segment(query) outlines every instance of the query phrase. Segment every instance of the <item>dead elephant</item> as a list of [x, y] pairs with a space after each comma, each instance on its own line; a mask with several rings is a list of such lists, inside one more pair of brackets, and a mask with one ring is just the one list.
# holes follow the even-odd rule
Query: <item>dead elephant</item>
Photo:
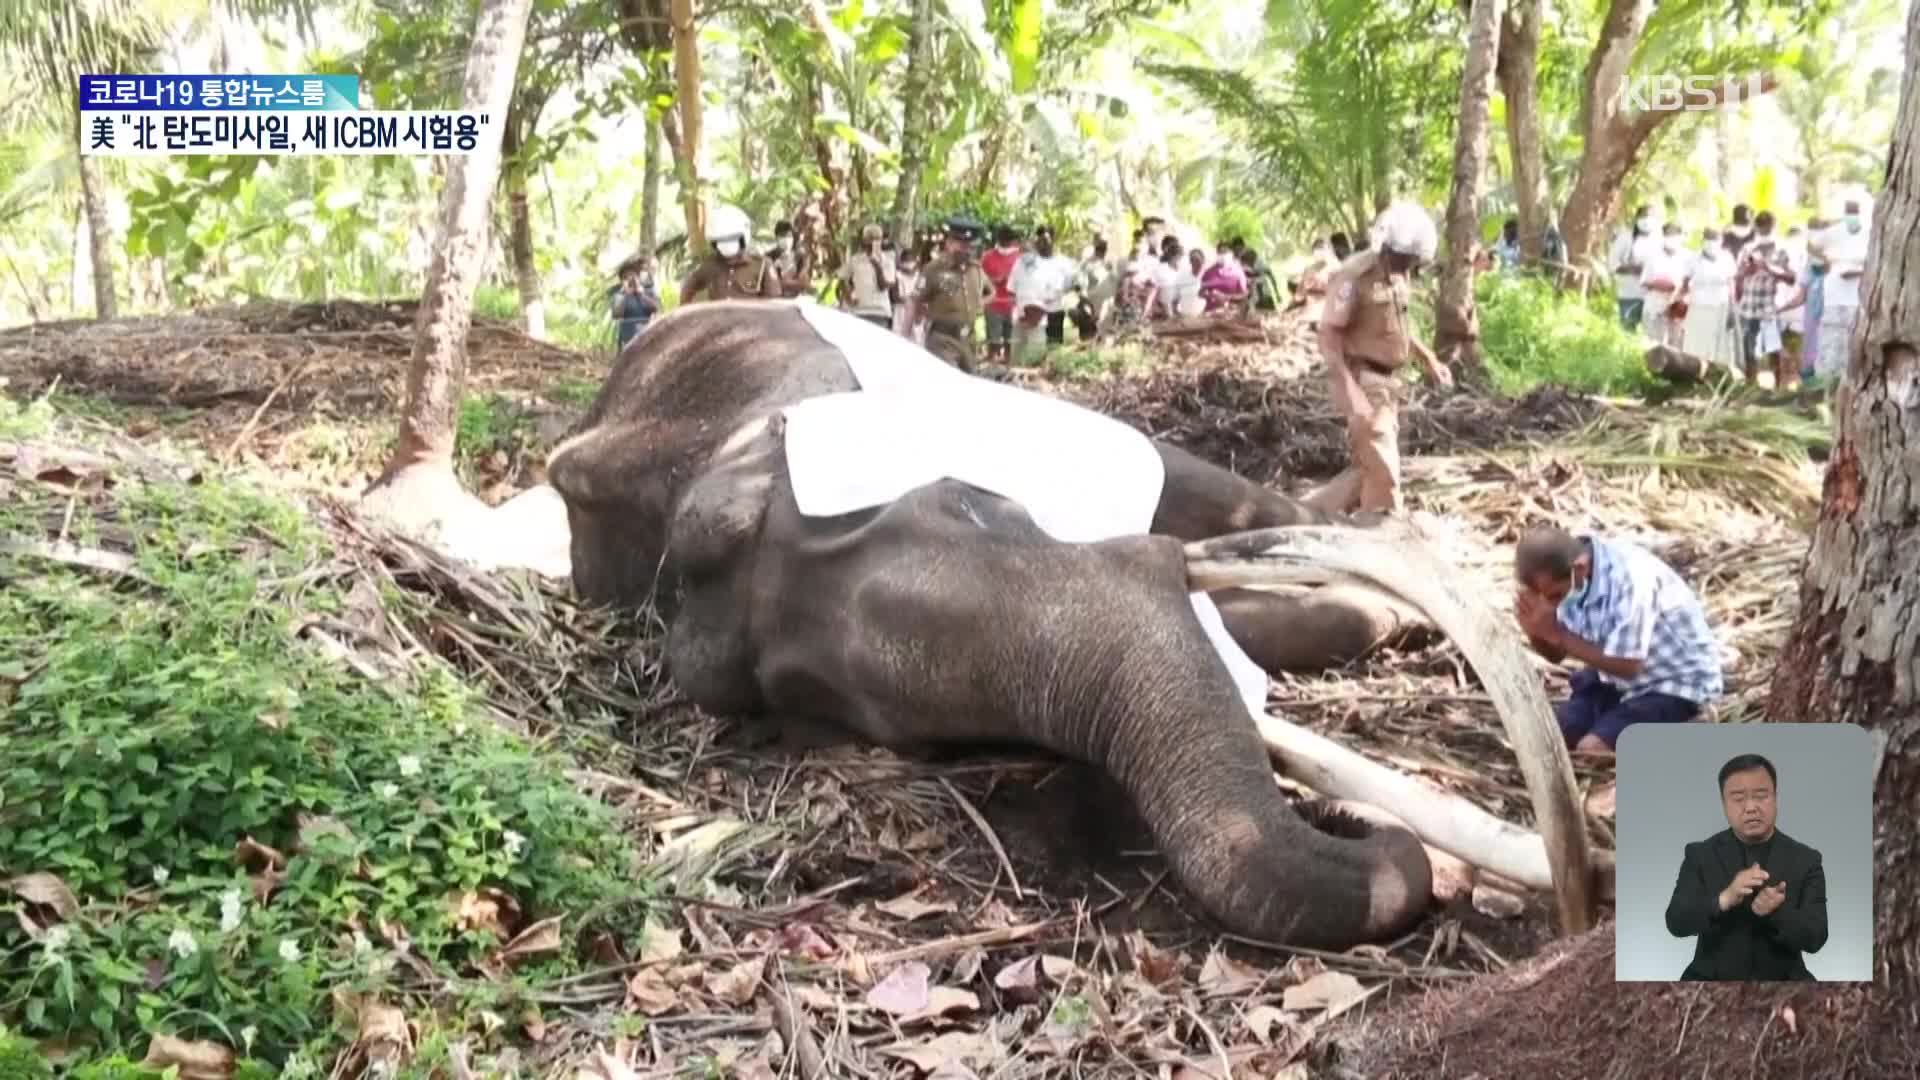
[[1112, 421], [1050, 397], [962, 375], [888, 332], [814, 304], [699, 304], [657, 320], [627, 347], [576, 433], [552, 454], [548, 475], [567, 505], [574, 586], [590, 602], [656, 605], [670, 626], [664, 663], [686, 697], [711, 712], [835, 722], [882, 746], [958, 741], [1020, 742], [1088, 762], [1114, 777], [1135, 802], [1185, 889], [1229, 929], [1263, 939], [1337, 948], [1398, 933], [1427, 907], [1430, 869], [1419, 840], [1401, 828], [1372, 828], [1340, 815], [1305, 817], [1280, 795], [1249, 709], [1262, 706], [1267, 668], [1324, 665], [1362, 654], [1395, 629], [1397, 616], [1371, 592], [1324, 590], [1303, 597], [1229, 589], [1223, 614], [1191, 592], [1185, 541], [1330, 519]]

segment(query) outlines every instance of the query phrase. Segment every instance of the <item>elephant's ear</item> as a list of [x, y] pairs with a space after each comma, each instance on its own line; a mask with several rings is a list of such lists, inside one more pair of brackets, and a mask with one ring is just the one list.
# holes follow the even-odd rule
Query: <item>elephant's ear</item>
[[679, 574], [697, 578], [709, 570], [730, 565], [743, 547], [758, 536], [777, 483], [784, 481], [784, 460], [781, 450], [785, 420], [777, 414], [752, 420], [731, 434], [714, 452], [697, 478], [683, 491], [674, 508], [669, 532], [667, 556]]

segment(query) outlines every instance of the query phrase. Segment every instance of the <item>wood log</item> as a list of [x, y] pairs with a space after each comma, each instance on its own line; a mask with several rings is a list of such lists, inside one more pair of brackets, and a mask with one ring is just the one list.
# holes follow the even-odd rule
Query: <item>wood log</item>
[[1672, 382], [1690, 384], [1702, 381], [1708, 373], [1709, 365], [1703, 358], [1662, 344], [1655, 344], [1645, 351], [1645, 361], [1650, 372]]

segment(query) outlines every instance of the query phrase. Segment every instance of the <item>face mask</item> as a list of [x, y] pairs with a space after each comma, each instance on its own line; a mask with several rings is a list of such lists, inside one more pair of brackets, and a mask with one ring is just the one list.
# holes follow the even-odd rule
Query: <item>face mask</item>
[[724, 258], [731, 258], [738, 254], [741, 249], [741, 241], [737, 239], [718, 240], [714, 245], [717, 252]]
[[1568, 593], [1566, 601], [1578, 603], [1584, 599], [1590, 590], [1592, 578], [1589, 572], [1578, 585]]
[[1859, 232], [1863, 226], [1863, 221], [1861, 216], [1857, 214], [1849, 214], [1844, 217], [1844, 222], [1848, 232], [1853, 233]]
[[784, 253], [789, 249], [791, 242], [789, 238], [783, 237], [775, 239], [774, 246], [774, 251]]

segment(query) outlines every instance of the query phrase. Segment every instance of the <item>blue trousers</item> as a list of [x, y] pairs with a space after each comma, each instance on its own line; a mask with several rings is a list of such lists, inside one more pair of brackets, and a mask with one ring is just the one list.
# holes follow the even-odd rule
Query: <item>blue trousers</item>
[[1595, 670], [1582, 668], [1570, 678], [1570, 698], [1556, 707], [1556, 716], [1569, 749], [1585, 735], [1595, 735], [1613, 749], [1621, 732], [1633, 724], [1644, 722], [1677, 723], [1690, 721], [1698, 715], [1701, 706], [1684, 698], [1657, 692], [1646, 692], [1624, 700], [1620, 689], [1603, 681]]

